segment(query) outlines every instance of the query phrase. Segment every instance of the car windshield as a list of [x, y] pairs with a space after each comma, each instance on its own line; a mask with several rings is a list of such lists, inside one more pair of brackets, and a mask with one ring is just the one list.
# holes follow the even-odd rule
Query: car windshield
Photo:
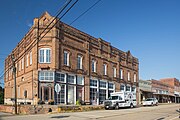
[[147, 99], [145, 100], [147, 101], [153, 101], [153, 98], [149, 98]]
[[109, 100], [117, 100], [118, 98], [118, 96], [113, 96], [109, 97]]

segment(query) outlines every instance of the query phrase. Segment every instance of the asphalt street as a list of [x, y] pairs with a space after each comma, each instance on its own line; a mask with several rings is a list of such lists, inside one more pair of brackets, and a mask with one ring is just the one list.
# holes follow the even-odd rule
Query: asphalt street
[[176, 110], [179, 110], [180, 106], [180, 104], [167, 104], [163, 105], [155, 106], [142, 107], [130, 109], [130, 108], [115, 110], [104, 110], [94, 111], [82, 112], [64, 113], [45, 114], [27, 115], [8, 115], [2, 116], [0, 113], [0, 120], [42, 120], [60, 120], [96, 120], [94, 119], [103, 120], [180, 120], [179, 116], [179, 112]]

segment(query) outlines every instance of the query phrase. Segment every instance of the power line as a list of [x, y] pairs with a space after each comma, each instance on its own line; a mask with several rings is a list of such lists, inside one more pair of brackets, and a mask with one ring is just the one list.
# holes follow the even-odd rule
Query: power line
[[85, 14], [97, 4], [102, 0], [98, 0], [98, 1], [94, 3], [94, 4], [81, 14], [68, 25], [71, 25], [81, 17]]
[[[40, 35], [37, 36], [41, 36], [47, 29], [49, 29], [39, 40], [38, 38], [33, 41], [32, 46], [29, 46], [31, 47], [27, 49], [31, 49], [36, 45], [37, 45], [39, 41], [43, 39], [48, 32], [59, 22], [58, 17], [65, 9], [71, 2], [73, 0], [70, 0], [66, 1], [62, 8], [61, 8], [57, 14], [54, 18], [47, 26], [43, 31], [43, 33], [42, 31]], [[66, 11], [60, 18], [61, 19], [67, 14], [78, 1], [79, 0], [76, 0]], [[0, 76], [0, 78], [4, 76], [4, 75], [9, 69], [10, 68], [13, 66], [11, 64], [10, 67], [5, 71], [3, 75]], [[56, 22], [52, 27], [48, 28], [56, 19], [57, 21]], [[16, 59], [15, 63], [23, 54], [24, 55], [26, 51], [25, 49], [25, 52], [22, 54], [20, 54], [22, 55], [17, 57], [19, 58], [17, 59]]]

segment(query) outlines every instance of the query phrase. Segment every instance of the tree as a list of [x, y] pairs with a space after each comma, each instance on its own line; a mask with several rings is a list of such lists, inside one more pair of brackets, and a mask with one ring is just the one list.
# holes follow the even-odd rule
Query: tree
[[0, 85], [0, 104], [4, 104], [4, 87], [3, 89]]

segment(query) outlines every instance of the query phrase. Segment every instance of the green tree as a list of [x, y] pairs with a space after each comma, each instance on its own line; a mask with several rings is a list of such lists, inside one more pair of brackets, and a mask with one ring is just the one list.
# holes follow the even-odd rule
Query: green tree
[[4, 87], [3, 89], [0, 85], [0, 104], [4, 104]]

